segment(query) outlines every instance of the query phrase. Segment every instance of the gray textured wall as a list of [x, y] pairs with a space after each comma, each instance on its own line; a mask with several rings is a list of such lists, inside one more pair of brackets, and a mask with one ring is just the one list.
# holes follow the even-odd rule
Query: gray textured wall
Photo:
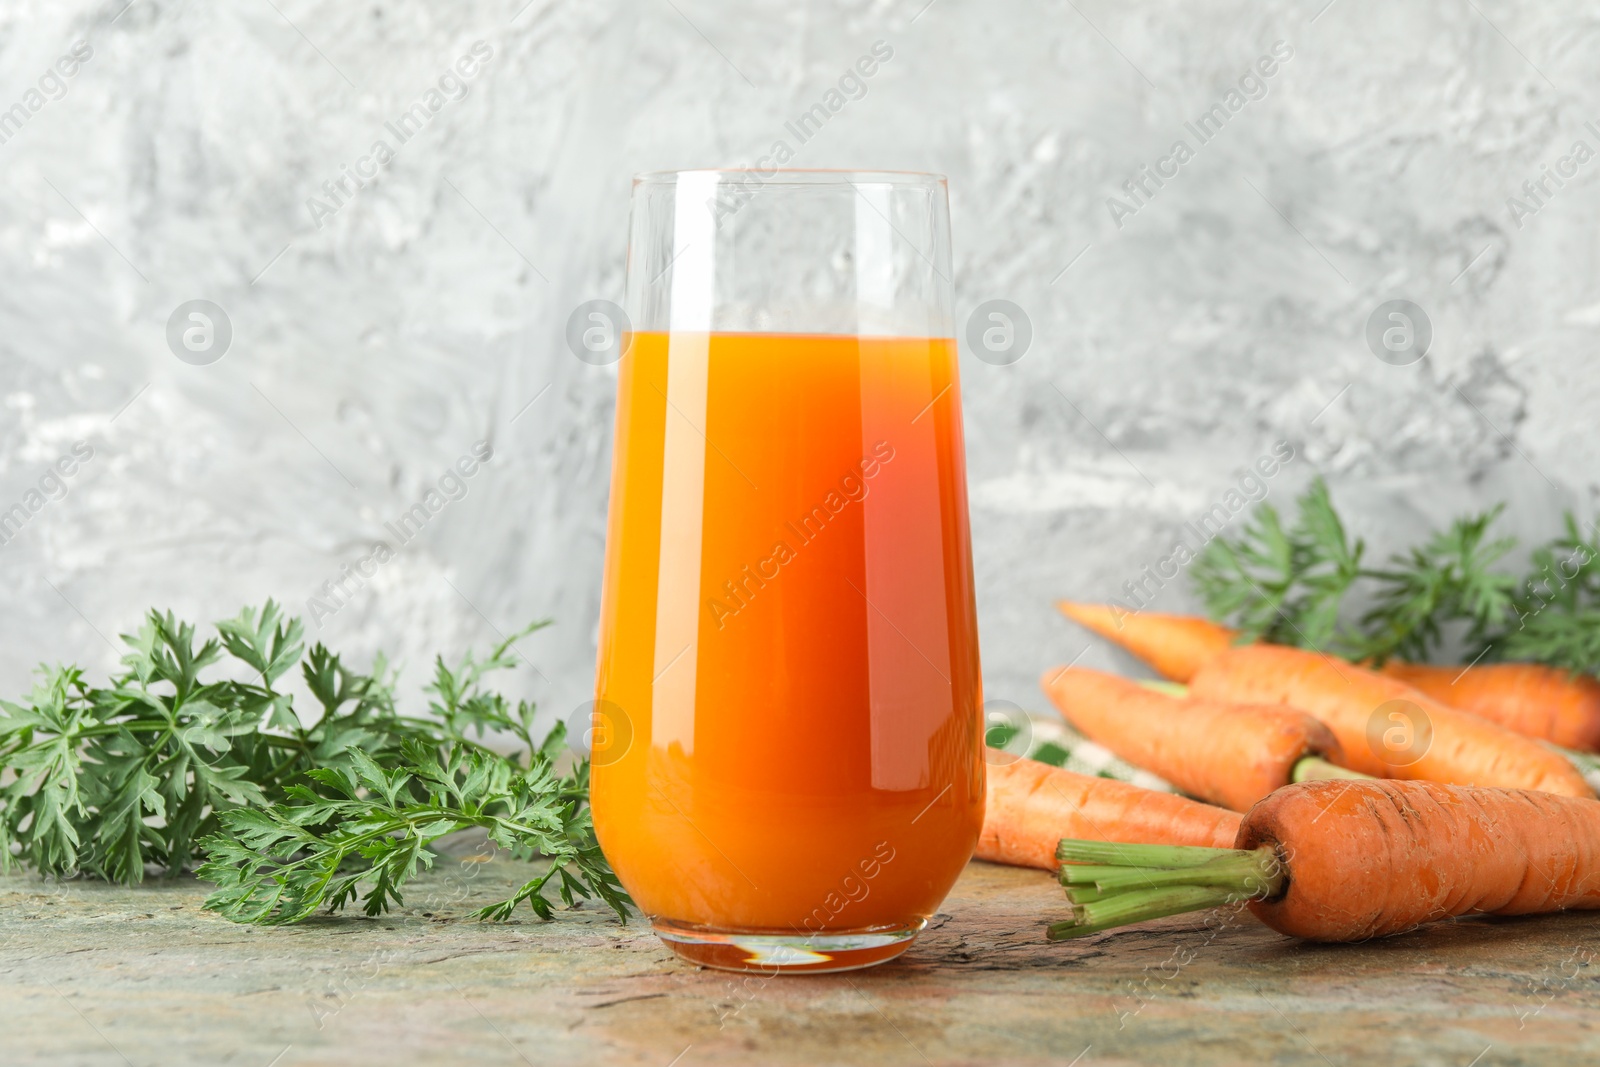
[[[895, 55], [795, 158], [793, 166], [927, 169], [951, 177], [959, 317], [992, 297], [1015, 301], [1033, 322], [1030, 350], [1010, 367], [963, 359], [975, 547], [989, 695], [1034, 705], [1037, 671], [1086, 644], [1050, 611], [1052, 595], [1114, 595], [1279, 439], [1298, 455], [1270, 484], [1279, 499], [1322, 470], [1380, 552], [1464, 508], [1513, 500], [1510, 524], [1530, 535], [1551, 531], [1562, 507], [1592, 508], [1596, 487], [1597, 159], [1517, 212], [1506, 201], [1581, 142], [1598, 151], [1600, 20], [1583, 4], [1334, 2], [1002, 3], [971, 0], [742, 4], [697, 0], [374, 3], [9, 0], [0, 11], [0, 108], [23, 105], [0, 149], [0, 507], [46, 501], [0, 552], [0, 690], [15, 694], [39, 659], [76, 658], [99, 671], [115, 661], [108, 643], [151, 603], [207, 620], [272, 594], [300, 609], [481, 439], [495, 454], [456, 500], [314, 633], [337, 648], [400, 655], [413, 685], [433, 650], [459, 651], [538, 615], [559, 623], [523, 644], [543, 672], [517, 684], [565, 715], [591, 685], [614, 375], [576, 360], [562, 343], [565, 318], [580, 300], [621, 297], [629, 177], [635, 170], [752, 163], [878, 39]], [[307, 205], [480, 40], [493, 54], [370, 184], [329, 217]], [[1428, 355], [1405, 367], [1379, 361], [1363, 339], [1369, 312], [1396, 297], [1424, 307], [1434, 330]], [[168, 350], [166, 321], [192, 298], [225, 308], [234, 336], [219, 362], [191, 366]], [[1204, 145], [1186, 126], [1227, 94], [1277, 40], [1294, 52]], [[1107, 200], [1184, 138], [1194, 154], [1164, 186], [1114, 219]], [[50, 498], [27, 496], [56, 461], [81, 441], [94, 452]], [[48, 73], [80, 38], [93, 52], [69, 80]], [[1190, 604], [1181, 578], [1161, 593], [1163, 606]]]

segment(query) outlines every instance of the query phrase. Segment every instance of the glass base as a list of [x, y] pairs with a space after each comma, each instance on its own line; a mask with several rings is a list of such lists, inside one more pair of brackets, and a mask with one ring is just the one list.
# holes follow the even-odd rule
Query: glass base
[[679, 957], [696, 964], [719, 969], [773, 974], [806, 973], [820, 974], [861, 969], [889, 961], [907, 950], [927, 924], [919, 919], [914, 925], [876, 928], [846, 932], [813, 934], [727, 931], [655, 918], [652, 923], [656, 933]]

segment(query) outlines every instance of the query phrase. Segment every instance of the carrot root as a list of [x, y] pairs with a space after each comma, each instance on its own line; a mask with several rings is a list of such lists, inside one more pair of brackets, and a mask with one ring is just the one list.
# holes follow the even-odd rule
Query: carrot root
[[983, 860], [1057, 871], [1057, 842], [1063, 837], [1098, 837], [1104, 842], [1125, 841], [1227, 847], [1235, 841], [1241, 819], [1239, 814], [1167, 793], [1156, 793], [1125, 782], [1081, 775], [1029, 759], [1015, 759], [995, 752], [987, 770], [987, 802], [983, 828], [974, 854]]
[[[1465, 787], [1390, 779], [1348, 782], [1311, 782], [1282, 788], [1247, 814], [1235, 843], [1244, 861], [1217, 858], [1213, 850], [1193, 850], [1186, 868], [1156, 865], [1173, 861], [1173, 848], [1152, 852], [1129, 846], [1081, 876], [1063, 875], [1072, 918], [1050, 930], [1057, 939], [1223, 903], [1244, 901], [1255, 917], [1278, 932], [1315, 941], [1350, 942], [1407, 932], [1427, 923], [1470, 914], [1523, 915], [1600, 907], [1600, 802], [1536, 791]], [[1059, 846], [1067, 855], [1082, 855], [1070, 841]]]
[[1214, 656], [1232, 646], [1238, 635], [1236, 631], [1199, 617], [1126, 610], [1115, 605], [1088, 604], [1062, 600], [1056, 606], [1064, 615], [1090, 630], [1117, 644], [1158, 671], [1166, 678], [1176, 682], [1185, 682]]
[[1269, 705], [1179, 699], [1120, 677], [1079, 666], [1046, 671], [1040, 682], [1056, 709], [1079, 731], [1133, 765], [1152, 771], [1184, 792], [1208, 803], [1243, 813], [1274, 790], [1290, 783], [1295, 763], [1308, 754], [1343, 763], [1340, 745], [1328, 727], [1301, 711], [1275, 702]]
[[[1194, 698], [1224, 703], [1287, 704], [1323, 722], [1338, 740], [1342, 751], [1339, 762], [1359, 771], [1388, 777], [1493, 787], [1536, 789], [1555, 794], [1593, 799], [1596, 794], [1570, 762], [1537, 742], [1489, 720], [1438, 702], [1399, 680], [1314, 652], [1281, 646], [1259, 644], [1233, 647], [1210, 660], [1189, 683]], [[1391, 744], [1391, 732], [1401, 739]]]
[[1487, 718], [1523, 734], [1567, 748], [1593, 752], [1600, 749], [1600, 679], [1533, 663], [1491, 663], [1464, 667], [1406, 663], [1391, 661], [1382, 668], [1383, 673], [1396, 678], [1449, 705]]

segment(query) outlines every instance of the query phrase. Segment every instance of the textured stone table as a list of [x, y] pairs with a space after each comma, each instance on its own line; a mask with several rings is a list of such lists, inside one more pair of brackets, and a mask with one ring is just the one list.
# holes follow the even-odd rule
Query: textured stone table
[[498, 860], [469, 866], [447, 860], [391, 917], [319, 919], [291, 929], [253, 929], [230, 924], [199, 909], [204, 887], [189, 880], [128, 889], [11, 876], [0, 880], [0, 1063], [74, 1065], [538, 1064], [874, 1064], [1253, 1064], [1270, 1063], [1494, 1065], [1595, 1062], [1600, 1044], [1600, 916], [1572, 915], [1517, 921], [1465, 921], [1363, 946], [1325, 947], [1293, 943], [1251, 922], [1176, 918], [1064, 945], [1044, 942], [1043, 925], [1063, 909], [1059, 891], [1044, 873], [972, 864], [925, 937], [898, 963], [855, 974], [766, 980], [698, 970], [680, 963], [639, 923], [624, 927], [589, 907], [544, 924], [529, 914], [508, 925], [481, 925], [462, 916], [525, 871]]

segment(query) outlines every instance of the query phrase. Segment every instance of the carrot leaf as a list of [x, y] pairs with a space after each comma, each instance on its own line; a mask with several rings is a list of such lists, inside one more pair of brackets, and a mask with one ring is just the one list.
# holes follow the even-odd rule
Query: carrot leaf
[[[1420, 662], [1439, 657], [1450, 637], [1464, 638], [1465, 659], [1528, 661], [1592, 674], [1600, 670], [1600, 521], [1585, 530], [1569, 512], [1560, 535], [1533, 549], [1529, 572], [1521, 577], [1502, 568], [1517, 539], [1491, 533], [1505, 506], [1459, 518], [1378, 568], [1363, 566], [1363, 540], [1350, 537], [1325, 483], [1318, 477], [1298, 500], [1291, 520], [1266, 503], [1259, 505], [1239, 538], [1212, 540], [1191, 567], [1191, 577], [1211, 617], [1238, 627], [1245, 638], [1302, 647], [1381, 664], [1391, 657]], [[1372, 606], [1357, 619], [1347, 619], [1344, 605], [1358, 595]]]
[[1565, 532], [1532, 552], [1529, 575], [1520, 584], [1502, 633], [1485, 636], [1484, 647], [1492, 657], [1507, 660], [1529, 660], [1577, 671], [1593, 673], [1600, 669], [1600, 561], [1600, 523], [1593, 524], [1585, 537], [1574, 515], [1565, 515]]
[[[406, 883], [435, 860], [434, 842], [452, 832], [475, 828], [515, 859], [543, 858], [548, 866], [509, 898], [484, 910], [483, 917], [504, 918], [523, 902], [543, 918], [553, 912], [546, 886], [566, 903], [594, 896], [626, 918], [627, 899], [598, 848], [588, 809], [588, 760], [558, 773], [567, 741], [562, 723], [536, 738], [532, 702], [512, 702], [486, 684], [486, 675], [518, 665], [510, 646], [539, 622], [506, 638], [481, 659], [468, 654], [452, 666], [436, 659], [426, 717], [397, 711], [394, 672], [380, 654], [368, 674], [355, 670], [319, 643], [306, 652], [303, 625], [270, 601], [215, 625], [219, 636], [201, 640], [195, 627], [167, 612], [149, 611], [108, 685], [94, 686], [77, 667], [47, 668], [26, 698], [0, 702], [0, 871], [19, 862], [48, 877], [82, 876], [124, 883], [192, 870], [218, 884], [206, 907], [241, 923], [285, 923], [361, 901], [370, 916], [399, 903]], [[296, 666], [312, 698], [304, 721], [285, 682]], [[506, 755], [487, 742], [487, 734], [514, 739], [522, 750]]]
[[1340, 626], [1339, 615], [1345, 595], [1362, 574], [1361, 561], [1365, 545], [1359, 538], [1352, 543], [1322, 478], [1317, 478], [1297, 501], [1298, 516], [1288, 527], [1272, 504], [1259, 505], [1241, 537], [1234, 539], [1219, 537], [1210, 542], [1190, 569], [1197, 588], [1214, 617], [1232, 622], [1249, 638], [1328, 651], [1350, 643]]
[[1426, 660], [1442, 644], [1444, 623], [1466, 621], [1473, 638], [1481, 639], [1501, 626], [1513, 604], [1516, 579], [1491, 567], [1516, 545], [1513, 537], [1487, 540], [1487, 530], [1504, 509], [1504, 504], [1484, 513], [1455, 520], [1448, 529], [1434, 533], [1423, 545], [1391, 558], [1391, 568], [1369, 572], [1379, 585], [1374, 607], [1361, 618], [1365, 641], [1359, 652], [1380, 662], [1392, 656], [1418, 661]]

